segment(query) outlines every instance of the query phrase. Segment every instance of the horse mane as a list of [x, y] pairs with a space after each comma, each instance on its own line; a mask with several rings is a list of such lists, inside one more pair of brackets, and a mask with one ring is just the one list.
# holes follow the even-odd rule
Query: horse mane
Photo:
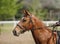
[[41, 20], [37, 18], [33, 15], [32, 16], [36, 24], [42, 27], [46, 26], [45, 25]]
[[35, 26], [36, 25], [39, 27], [46, 29], [51, 32], [51, 29], [47, 28], [49, 27], [45, 25], [42, 21], [42, 20], [39, 19], [33, 15], [32, 16], [35, 22]]

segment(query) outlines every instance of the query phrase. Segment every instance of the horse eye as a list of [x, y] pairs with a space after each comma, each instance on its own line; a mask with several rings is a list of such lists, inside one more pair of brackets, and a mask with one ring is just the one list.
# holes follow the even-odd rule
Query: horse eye
[[23, 18], [23, 22], [26, 22], [25, 18], [24, 20]]

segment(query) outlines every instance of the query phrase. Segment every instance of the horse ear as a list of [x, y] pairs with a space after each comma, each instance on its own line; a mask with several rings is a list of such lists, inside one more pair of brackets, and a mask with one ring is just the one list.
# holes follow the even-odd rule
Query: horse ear
[[25, 17], [28, 16], [32, 15], [26, 10], [23, 11]]

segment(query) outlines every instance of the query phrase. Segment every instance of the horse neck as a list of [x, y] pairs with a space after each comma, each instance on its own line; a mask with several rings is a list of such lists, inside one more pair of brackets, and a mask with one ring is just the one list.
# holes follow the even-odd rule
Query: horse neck
[[[33, 32], [37, 29], [32, 29], [31, 31], [33, 38], [35, 42], [35, 44], [40, 44], [39, 40], [35, 37], [35, 33]], [[33, 28], [37, 28], [42, 26], [43, 28], [43, 24], [39, 24], [43, 22], [35, 21], [35, 22], [34, 26], [36, 26]]]
[[40, 43], [35, 36], [34, 31], [31, 30], [32, 35], [35, 42], [35, 44], [40, 44]]
[[38, 27], [44, 28], [45, 26], [43, 22], [36, 18], [34, 20], [34, 24], [36, 28], [40, 28]]
[[38, 28], [42, 28], [39, 30], [46, 30], [50, 32], [51, 32], [51, 28], [50, 30], [43, 22], [36, 18], [35, 21], [35, 27]]
[[[36, 18], [34, 18], [34, 21], [33, 23], [35, 28], [39, 28], [39, 27], [42, 28], [42, 29], [39, 30], [47, 30], [48, 31], [47, 29], [49, 28], [44, 25], [44, 23], [38, 19]], [[34, 33], [37, 32], [36, 30], [38, 30], [38, 29], [33, 29], [31, 30], [32, 35], [35, 42], [36, 44], [40, 44], [40, 41], [35, 37], [36, 34]], [[47, 28], [45, 29], [45, 28]], [[34, 31], [36, 31], [34, 32]]]

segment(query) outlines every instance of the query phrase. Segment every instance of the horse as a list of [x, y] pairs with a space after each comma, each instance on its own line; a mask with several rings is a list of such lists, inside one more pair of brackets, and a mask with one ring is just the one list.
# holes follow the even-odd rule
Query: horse
[[36, 44], [56, 44], [57, 34], [56, 32], [52, 32], [52, 30], [47, 27], [42, 21], [35, 16], [30, 13], [29, 11], [25, 10], [23, 12], [24, 14], [20, 21], [20, 23], [19, 21], [13, 31], [13, 33], [15, 36], [19, 36], [19, 35], [24, 33], [25, 32], [30, 30], [32, 34], [34, 40]]

